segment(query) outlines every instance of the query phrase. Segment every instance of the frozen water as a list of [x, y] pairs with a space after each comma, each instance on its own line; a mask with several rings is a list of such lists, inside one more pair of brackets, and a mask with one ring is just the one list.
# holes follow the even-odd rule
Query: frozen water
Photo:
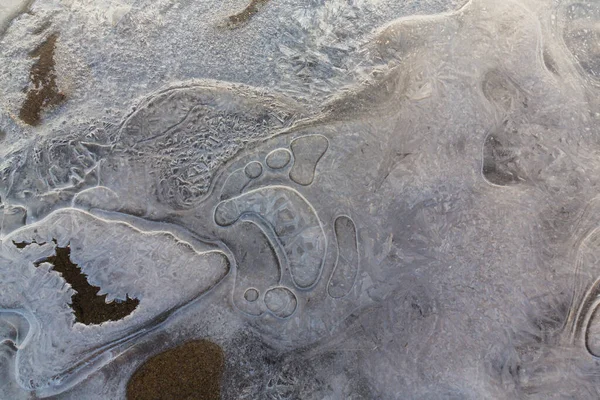
[[[115, 354], [133, 345], [132, 340], [141, 333], [156, 328], [172, 312], [196, 299], [220, 282], [229, 273], [229, 264], [224, 253], [217, 250], [201, 251], [160, 228], [151, 232], [140, 231], [127, 223], [108, 221], [76, 209], [65, 208], [51, 214], [40, 222], [26, 226], [4, 237], [2, 244], [2, 282], [11, 285], [3, 290], [2, 308], [18, 312], [31, 326], [24, 332], [17, 331], [17, 336], [23, 336], [17, 356], [17, 379], [24, 388], [36, 391], [42, 396], [53, 394], [77, 383], [92, 365], [99, 367], [109, 361], [103, 352]], [[56, 252], [56, 246], [70, 246], [72, 260], [80, 265], [90, 284], [100, 287], [100, 294], [108, 294], [107, 301], [124, 300], [129, 296], [140, 300], [139, 307], [130, 315], [118, 321], [89, 326], [76, 322], [69, 305], [72, 290], [47, 263], [38, 264], [37, 260]], [[120, 245], [129, 240], [129, 246]], [[10, 273], [16, 269], [20, 274]]]
[[21, 13], [27, 10], [27, 8], [34, 2], [31, 0], [4, 0], [0, 5], [0, 34], [4, 32], [10, 24], [12, 20]]
[[[227, 361], [221, 391], [226, 399], [427, 399], [600, 398], [600, 319], [600, 233], [600, 139], [600, 3], [591, 0], [351, 1], [202, 2], [165, 0], [51, 0], [2, 4], [0, 35], [0, 256], [0, 398], [124, 399], [127, 381], [141, 362], [157, 352], [193, 339], [210, 339], [223, 347]], [[47, 260], [68, 245], [71, 260], [110, 303], [136, 298], [139, 305], [125, 318], [90, 325], [75, 321], [73, 287]], [[38, 90], [31, 77], [36, 56], [31, 52], [53, 34], [56, 39], [51, 66], [63, 103], [44, 102], [39, 126], [30, 126], [18, 118], [27, 93]]]

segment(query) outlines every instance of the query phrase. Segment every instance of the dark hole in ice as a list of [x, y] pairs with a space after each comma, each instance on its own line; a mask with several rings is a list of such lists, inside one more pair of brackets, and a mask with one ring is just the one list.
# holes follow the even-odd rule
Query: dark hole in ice
[[56, 81], [54, 54], [56, 42], [59, 34], [52, 34], [37, 48], [30, 53], [30, 57], [38, 57], [38, 60], [31, 66], [30, 73], [30, 78], [32, 87], [28, 90], [26, 99], [20, 108], [19, 118], [29, 125], [35, 126], [40, 124], [42, 111], [47, 108], [59, 104], [64, 101], [65, 95], [59, 91]]
[[224, 354], [220, 346], [207, 340], [195, 340], [163, 352], [149, 359], [134, 373], [127, 386], [127, 400], [172, 399], [217, 400], [221, 398], [221, 382], [224, 366]]
[[[135, 310], [139, 303], [139, 299], [132, 299], [127, 296], [125, 301], [114, 301], [110, 303], [106, 303], [106, 295], [98, 295], [100, 288], [92, 285], [87, 281], [87, 277], [76, 264], [73, 263], [70, 258], [70, 245], [64, 247], [56, 246], [55, 255], [51, 256], [39, 261], [34, 265], [38, 266], [45, 261], [53, 265], [53, 270], [59, 272], [65, 280], [76, 292], [71, 299], [71, 307], [74, 312], [76, 321], [88, 325], [100, 324], [110, 320], [115, 321], [123, 318], [130, 314]], [[15, 243], [17, 247], [26, 246], [26, 243]]]
[[13, 243], [17, 248], [22, 249], [29, 245], [29, 243], [25, 242], [17, 242], [13, 241]]
[[229, 28], [236, 28], [247, 21], [260, 10], [261, 7], [270, 0], [251, 0], [250, 4], [242, 11], [229, 17]]
[[546, 48], [543, 52], [543, 60], [546, 67], [550, 72], [556, 75], [558, 75], [558, 69], [555, 61], [551, 54], [549, 53], [547, 49]]
[[507, 186], [517, 184], [523, 181], [522, 172], [519, 162], [518, 152], [515, 150], [515, 146], [512, 146], [504, 136], [489, 135], [485, 140], [484, 149], [483, 176], [491, 183], [502, 186]]

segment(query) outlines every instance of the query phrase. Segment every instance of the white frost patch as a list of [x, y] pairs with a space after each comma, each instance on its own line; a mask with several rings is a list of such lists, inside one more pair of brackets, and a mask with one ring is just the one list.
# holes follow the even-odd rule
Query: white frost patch
[[13, 18], [15, 18], [19, 14], [23, 12], [30, 6], [33, 1], [31, 0], [3, 0], [0, 3], [0, 34], [7, 28]]

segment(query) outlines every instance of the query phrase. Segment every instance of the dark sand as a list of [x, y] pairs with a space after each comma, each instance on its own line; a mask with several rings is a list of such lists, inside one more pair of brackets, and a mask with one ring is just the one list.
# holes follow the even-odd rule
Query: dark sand
[[[106, 303], [106, 295], [98, 296], [99, 288], [88, 283], [86, 276], [77, 265], [71, 262], [70, 257], [70, 247], [60, 247], [56, 246], [56, 255], [47, 258], [36, 263], [36, 266], [44, 262], [52, 263], [54, 270], [62, 274], [62, 276], [71, 286], [77, 293], [72, 296], [72, 302], [71, 307], [75, 314], [76, 321], [87, 325], [98, 324], [111, 320], [115, 321], [121, 319], [130, 314], [137, 306], [140, 300], [127, 298], [126, 301]], [[28, 244], [20, 243], [15, 243], [19, 248]]]
[[25, 102], [22, 104], [19, 115], [20, 119], [26, 123], [35, 126], [40, 124], [42, 111], [49, 107], [57, 105], [64, 101], [65, 97], [59, 90], [56, 81], [54, 54], [55, 47], [58, 34], [51, 35], [37, 48], [30, 53], [30, 57], [38, 57], [38, 59], [32, 66], [30, 72], [30, 79], [33, 86], [28, 90]]
[[229, 17], [229, 28], [235, 28], [246, 22], [254, 15], [260, 10], [260, 7], [267, 3], [270, 0], [251, 0], [250, 4], [241, 12], [233, 15]]
[[127, 400], [220, 400], [220, 388], [224, 365], [224, 355], [220, 346], [207, 340], [192, 341], [159, 354], [149, 359], [134, 373], [127, 386]]

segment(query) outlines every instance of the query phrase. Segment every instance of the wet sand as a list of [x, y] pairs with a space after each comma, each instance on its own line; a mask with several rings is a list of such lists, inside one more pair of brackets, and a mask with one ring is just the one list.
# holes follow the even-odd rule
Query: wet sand
[[236, 28], [245, 23], [257, 13], [258, 13], [261, 7], [266, 4], [270, 0], [251, 0], [250, 4], [242, 11], [239, 13], [232, 15], [228, 18], [229, 22], [229, 28]]
[[41, 116], [43, 111], [48, 108], [62, 103], [65, 99], [65, 95], [59, 91], [56, 81], [54, 54], [58, 34], [51, 35], [37, 48], [28, 55], [33, 58], [37, 57], [38, 59], [32, 66], [30, 72], [30, 78], [32, 86], [28, 91], [26, 99], [22, 105], [20, 110], [19, 117], [22, 121], [35, 127], [41, 123]]
[[[53, 270], [58, 271], [77, 293], [72, 296], [72, 300], [71, 307], [75, 314], [76, 321], [88, 325], [99, 324], [110, 320], [117, 321], [132, 313], [139, 303], [139, 300], [127, 298], [126, 301], [106, 303], [106, 295], [98, 295], [100, 288], [89, 284], [86, 276], [77, 265], [70, 260], [70, 247], [60, 247], [56, 246], [56, 255], [47, 258], [36, 263], [36, 266], [43, 262], [47, 262], [53, 264]], [[24, 246], [24, 243], [18, 243], [17, 247]]]
[[149, 359], [134, 373], [127, 386], [127, 400], [165, 400], [169, 399], [186, 400], [217, 400], [221, 398], [220, 389], [224, 366], [224, 354], [220, 346], [207, 340], [195, 340], [163, 352]]

